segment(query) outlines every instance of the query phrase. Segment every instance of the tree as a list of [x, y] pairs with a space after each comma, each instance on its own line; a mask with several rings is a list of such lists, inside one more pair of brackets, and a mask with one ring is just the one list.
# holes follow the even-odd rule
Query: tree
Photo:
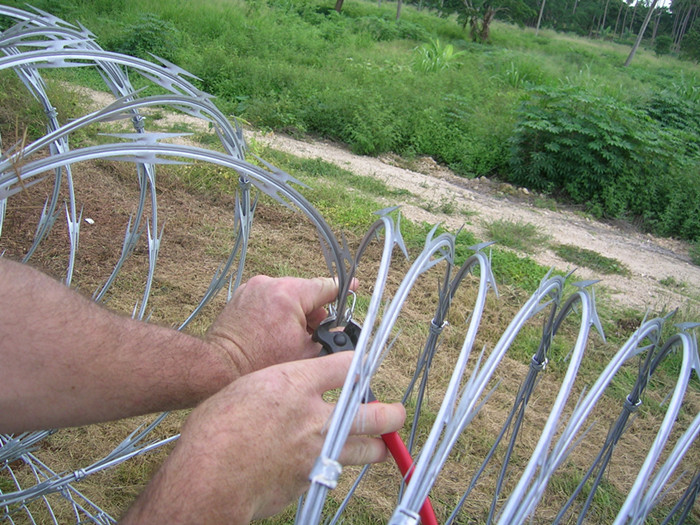
[[547, 0], [542, 0], [538, 17], [535, 35], [537, 36], [539, 32], [541, 22], [545, 6], [545, 1]]
[[490, 37], [490, 26], [497, 13], [501, 12], [506, 13], [508, 18], [515, 23], [522, 24], [538, 14], [522, 0], [444, 0], [442, 14], [456, 13], [458, 21], [466, 31], [468, 25], [470, 36], [474, 42], [487, 42]]
[[653, 0], [651, 5], [648, 10], [647, 14], [643, 22], [635, 42], [627, 59], [624, 64], [625, 68], [629, 65], [634, 57], [645, 32], [654, 10], [659, 0]]

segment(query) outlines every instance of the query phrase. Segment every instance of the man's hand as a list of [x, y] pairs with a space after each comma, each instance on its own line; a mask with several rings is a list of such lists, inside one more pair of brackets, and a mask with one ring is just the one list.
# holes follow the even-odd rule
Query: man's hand
[[[281, 364], [242, 377], [195, 409], [187, 421], [175, 449], [125, 518], [125, 523], [214, 523], [241, 524], [279, 512], [308, 488], [311, 469], [322, 448], [324, 432], [334, 407], [321, 398], [325, 391], [342, 386], [352, 359], [352, 351], [314, 359]], [[342, 464], [361, 464], [383, 461], [388, 452], [381, 438], [368, 437], [397, 430], [404, 424], [405, 410], [400, 404], [373, 403], [364, 405], [340, 458]]]
[[336, 299], [338, 292], [337, 282], [329, 278], [304, 279], [287, 277], [276, 279], [258, 275], [240, 286], [207, 334], [207, 340], [223, 349], [232, 359], [241, 375], [275, 364], [316, 356], [320, 353], [320, 346], [311, 340], [311, 334], [326, 317], [324, 306]]

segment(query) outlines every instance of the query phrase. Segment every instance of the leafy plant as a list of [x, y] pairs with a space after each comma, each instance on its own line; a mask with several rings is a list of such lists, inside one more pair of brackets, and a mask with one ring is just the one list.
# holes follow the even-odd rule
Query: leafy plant
[[438, 38], [434, 38], [427, 43], [415, 48], [415, 65], [418, 70], [427, 73], [445, 70], [455, 66], [457, 57], [464, 54], [466, 51], [455, 51], [452, 44], [442, 44]]
[[697, 150], [696, 135], [675, 122], [689, 122], [695, 117], [685, 110], [671, 110], [665, 105], [642, 109], [632, 107], [609, 97], [596, 96], [572, 87], [532, 89], [530, 98], [523, 105], [511, 142], [510, 181], [535, 190], [556, 194], [578, 204], [583, 204], [596, 216], [638, 218], [645, 227], [667, 234], [672, 231], [691, 240], [697, 237], [697, 205], [692, 201], [697, 194], [697, 182], [692, 182], [697, 169], [690, 160]]
[[120, 53], [146, 58], [151, 54], [173, 61], [182, 41], [182, 35], [174, 24], [151, 13], [140, 14], [135, 23], [125, 26], [120, 34], [112, 40], [105, 43], [105, 47]]

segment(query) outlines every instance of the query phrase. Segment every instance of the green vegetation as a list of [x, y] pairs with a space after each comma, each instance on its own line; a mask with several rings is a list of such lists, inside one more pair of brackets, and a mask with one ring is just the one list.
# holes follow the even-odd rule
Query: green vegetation
[[466, 52], [462, 51], [454, 53], [454, 47], [450, 44], [443, 45], [438, 38], [429, 40], [431, 41], [416, 48], [416, 66], [418, 70], [425, 73], [445, 70], [456, 65], [456, 58]]
[[[375, 155], [391, 151], [407, 158], [428, 155], [466, 177], [486, 175], [500, 177], [588, 207], [596, 215], [634, 220], [650, 231], [696, 241], [700, 232], [700, 186], [697, 182], [700, 159], [700, 93], [697, 88], [700, 69], [691, 63], [640, 49], [632, 67], [620, 68], [630, 48], [604, 40], [581, 39], [543, 29], [539, 34], [494, 21], [487, 46], [471, 43], [468, 29], [462, 29], [453, 16], [437, 17], [435, 11], [404, 6], [398, 21], [394, 6], [359, 1], [346, 2], [340, 13], [322, 0], [277, 0], [188, 2], [145, 0], [117, 1], [39, 0], [33, 4], [91, 29], [105, 48], [148, 58], [157, 53], [201, 78], [201, 88], [217, 96], [222, 109], [258, 127], [299, 135], [311, 134], [346, 143], [356, 153]], [[522, 11], [510, 9], [507, 16], [530, 24], [532, 6]], [[75, 76], [85, 82], [88, 73], [76, 70]], [[453, 9], [446, 1], [444, 15]], [[24, 8], [23, 1], [7, 2]]]
[[522, 221], [496, 220], [486, 224], [486, 230], [490, 239], [504, 246], [527, 253], [531, 253], [538, 249], [543, 247], [547, 240], [547, 236], [542, 234], [534, 224], [528, 223]]
[[613, 274], [626, 275], [630, 272], [623, 264], [614, 259], [603, 256], [594, 251], [570, 245], [558, 245], [554, 247], [555, 253], [563, 259], [573, 264], [580, 266], [584, 266], [602, 274]]
[[689, 254], [692, 262], [696, 265], [700, 266], [700, 240], [698, 240], [691, 246]]
[[700, 128], [700, 116], [689, 102], [669, 92], [661, 93], [643, 107], [635, 108], [616, 99], [584, 93], [578, 87], [532, 89], [530, 98], [523, 104], [511, 143], [513, 147], [509, 180], [515, 183], [539, 191], [562, 194], [572, 202], [585, 205], [596, 216], [643, 218], [648, 227], [660, 233], [694, 239], [700, 230], [700, 187], [697, 183], [697, 174], [700, 167], [700, 135], [686, 130]]

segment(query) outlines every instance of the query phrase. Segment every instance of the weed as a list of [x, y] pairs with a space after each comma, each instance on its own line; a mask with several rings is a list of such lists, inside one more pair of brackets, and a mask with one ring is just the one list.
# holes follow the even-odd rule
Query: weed
[[552, 247], [557, 255], [566, 261], [579, 266], [583, 266], [603, 274], [609, 274], [628, 275], [630, 270], [617, 260], [603, 256], [594, 251], [576, 246], [570, 245], [557, 245]]
[[693, 244], [691, 246], [689, 250], [689, 255], [693, 264], [700, 266], [700, 239]]
[[533, 204], [536, 208], [545, 209], [552, 211], [557, 211], [558, 209], [557, 201], [555, 199], [541, 195], [537, 195], [533, 200]]
[[499, 219], [486, 224], [486, 230], [490, 240], [494, 240], [501, 245], [524, 252], [529, 253], [541, 248], [547, 240], [547, 236], [542, 234], [537, 227], [533, 224], [520, 221], [511, 221], [503, 219]]
[[670, 276], [659, 280], [659, 283], [669, 288], [676, 289], [683, 289], [687, 287], [687, 283], [681, 281], [677, 281], [673, 276]]
[[415, 49], [415, 67], [420, 71], [427, 73], [441, 71], [454, 67], [456, 63], [457, 58], [465, 53], [464, 51], [455, 52], [453, 45], [441, 43], [439, 39], [435, 38]]

